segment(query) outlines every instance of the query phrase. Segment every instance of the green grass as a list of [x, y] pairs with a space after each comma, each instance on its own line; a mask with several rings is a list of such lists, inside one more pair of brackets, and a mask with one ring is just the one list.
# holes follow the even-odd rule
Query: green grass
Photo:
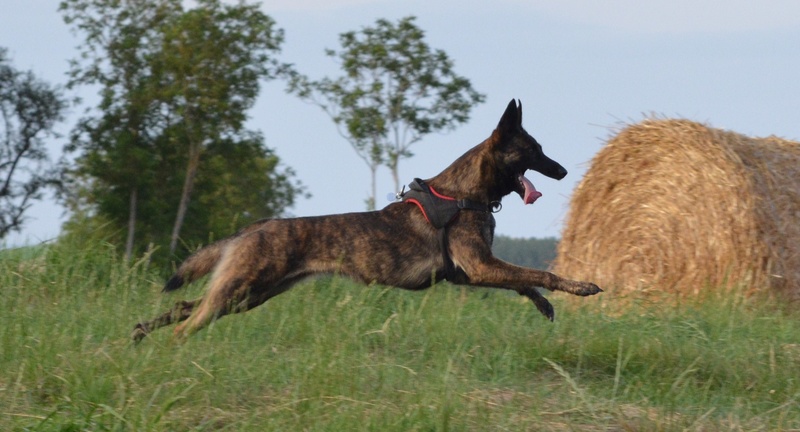
[[171, 341], [171, 328], [159, 330], [135, 347], [127, 339], [135, 322], [156, 316], [177, 300], [199, 296], [202, 285], [165, 296], [159, 292], [163, 278], [147, 268], [145, 260], [126, 266], [112, 248], [99, 242], [89, 248], [64, 241], [52, 246], [0, 253], [0, 430], [50, 431], [273, 430], [377, 430], [381, 431], [508, 430], [558, 431], [575, 430], [800, 430], [800, 315], [766, 299], [713, 295], [677, 307], [651, 302], [635, 302], [623, 311], [608, 312], [593, 298], [567, 300], [561, 293], [550, 296], [557, 310], [556, 323], [548, 323], [528, 301], [506, 293], [441, 285], [420, 293], [358, 285], [342, 279], [324, 278], [306, 282], [249, 313], [225, 317], [180, 345]]

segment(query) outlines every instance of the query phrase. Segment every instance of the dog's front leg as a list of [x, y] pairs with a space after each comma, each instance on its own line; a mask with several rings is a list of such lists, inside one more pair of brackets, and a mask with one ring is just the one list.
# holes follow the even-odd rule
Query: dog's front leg
[[585, 296], [593, 295], [603, 291], [594, 283], [568, 280], [549, 272], [512, 265], [496, 258], [491, 256], [483, 259], [473, 258], [460, 261], [454, 260], [457, 267], [463, 272], [464, 278], [455, 282], [484, 287], [510, 289], [530, 299], [541, 313], [550, 320], [554, 321], [554, 310], [550, 302], [537, 291], [535, 287], [542, 287], [551, 291], [563, 291], [574, 295]]
[[603, 291], [593, 283], [565, 279], [549, 272], [518, 266], [505, 262], [494, 257], [489, 257], [488, 259], [463, 262], [456, 262], [456, 266], [463, 270], [468, 279], [467, 283], [471, 285], [506, 288], [514, 290], [523, 295], [527, 295], [523, 290], [534, 287], [542, 287], [551, 291], [561, 291], [580, 296], [587, 296], [596, 294]]
[[534, 304], [539, 311], [547, 318], [551, 321], [554, 321], [554, 309], [551, 303], [534, 288], [528, 288], [517, 291], [522, 295], [530, 299]]

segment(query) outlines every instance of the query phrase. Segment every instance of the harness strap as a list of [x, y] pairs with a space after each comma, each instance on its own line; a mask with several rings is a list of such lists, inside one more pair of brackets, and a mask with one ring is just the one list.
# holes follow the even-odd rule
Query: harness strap
[[489, 205], [464, 198], [460, 200], [440, 194], [420, 179], [415, 179], [409, 185], [409, 190], [401, 195], [402, 202], [410, 202], [418, 206], [422, 212], [424, 216], [435, 228], [440, 229], [452, 222], [461, 210], [471, 210], [488, 212], [493, 211], [494, 205]]
[[455, 265], [450, 256], [449, 252], [448, 231], [447, 226], [446, 226], [439, 229], [439, 243], [442, 255], [444, 266], [444, 276], [445, 280], [452, 281], [456, 275], [456, 269]]
[[423, 180], [416, 178], [409, 185], [409, 190], [401, 195], [402, 201], [413, 203], [419, 207], [427, 221], [435, 228], [439, 230], [438, 238], [444, 264], [444, 278], [451, 281], [456, 275], [456, 268], [449, 254], [448, 241], [448, 226], [457, 216], [461, 210], [468, 210], [488, 212], [492, 212], [495, 205], [489, 205], [466, 199], [458, 200], [454, 198], [442, 195], [426, 184]]

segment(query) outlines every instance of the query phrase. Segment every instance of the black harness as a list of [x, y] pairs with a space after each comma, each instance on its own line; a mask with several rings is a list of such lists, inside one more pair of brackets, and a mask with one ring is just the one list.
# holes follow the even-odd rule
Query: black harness
[[439, 231], [439, 242], [445, 267], [444, 278], [451, 281], [456, 275], [456, 268], [450, 256], [448, 246], [448, 227], [456, 218], [461, 210], [469, 210], [487, 212], [498, 212], [501, 207], [500, 202], [495, 202], [488, 204], [466, 199], [457, 199], [439, 194], [429, 186], [421, 179], [416, 178], [409, 185], [409, 190], [401, 192], [400, 199], [404, 202], [412, 203], [418, 206], [429, 223]]

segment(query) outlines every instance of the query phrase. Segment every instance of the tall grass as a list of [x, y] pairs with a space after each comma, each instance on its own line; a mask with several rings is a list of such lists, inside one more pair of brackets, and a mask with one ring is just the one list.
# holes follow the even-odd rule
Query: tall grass
[[506, 293], [442, 285], [417, 293], [375, 286], [367, 288], [339, 278], [322, 278], [304, 283], [248, 313], [223, 318], [180, 345], [172, 342], [170, 328], [155, 332], [137, 346], [127, 339], [134, 324], [165, 311], [174, 301], [201, 295], [202, 285], [169, 295], [159, 293], [163, 278], [147, 268], [146, 260], [125, 265], [109, 244], [63, 240], [57, 245], [0, 253], [0, 430], [119, 431], [202, 430], [443, 430], [800, 430], [800, 315], [768, 300], [718, 294], [677, 306], [643, 301], [612, 313], [591, 298], [566, 300], [562, 294], [550, 296], [558, 313], [555, 324], [547, 322], [526, 300]]

